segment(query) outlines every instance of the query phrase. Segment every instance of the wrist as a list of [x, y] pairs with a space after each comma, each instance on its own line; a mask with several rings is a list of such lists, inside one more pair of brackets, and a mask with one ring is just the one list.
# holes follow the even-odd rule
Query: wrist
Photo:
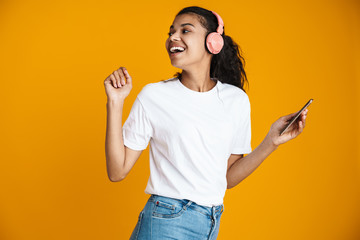
[[267, 134], [264, 140], [264, 143], [270, 148], [274, 150], [276, 150], [280, 144], [276, 144], [273, 140], [269, 134]]
[[125, 99], [119, 98], [115, 99], [107, 99], [107, 105], [111, 107], [116, 107], [123, 106], [124, 102]]

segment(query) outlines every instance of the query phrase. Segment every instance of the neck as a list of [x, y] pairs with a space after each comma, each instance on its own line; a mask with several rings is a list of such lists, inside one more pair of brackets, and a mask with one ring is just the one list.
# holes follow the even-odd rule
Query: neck
[[182, 71], [181, 80], [182, 84], [186, 86], [188, 88], [194, 91], [202, 92], [206, 92], [210, 90], [216, 85], [216, 81], [212, 80], [210, 77], [210, 71], [204, 72], [189, 72], [184, 70]]

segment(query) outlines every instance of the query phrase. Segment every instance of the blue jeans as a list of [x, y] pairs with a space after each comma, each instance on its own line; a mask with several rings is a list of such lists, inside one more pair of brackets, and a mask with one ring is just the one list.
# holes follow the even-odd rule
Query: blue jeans
[[154, 240], [177, 239], [184, 240], [203, 240], [208, 239], [215, 240], [218, 234], [220, 225], [220, 219], [224, 208], [224, 204], [212, 207], [201, 206], [190, 200], [182, 199], [177, 199], [156, 195], [151, 195], [148, 200], [144, 208], [139, 214], [138, 221], [129, 240]]

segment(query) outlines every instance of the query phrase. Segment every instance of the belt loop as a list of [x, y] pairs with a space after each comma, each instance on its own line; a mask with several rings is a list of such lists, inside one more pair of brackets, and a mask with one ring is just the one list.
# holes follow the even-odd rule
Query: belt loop
[[189, 201], [189, 202], [182, 208], [186, 210], [193, 202], [190, 200]]

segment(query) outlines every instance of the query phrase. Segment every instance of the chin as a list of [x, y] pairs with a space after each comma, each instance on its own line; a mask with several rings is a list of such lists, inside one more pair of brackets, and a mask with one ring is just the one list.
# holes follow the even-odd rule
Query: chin
[[[186, 70], [187, 67], [195, 63], [191, 62], [187, 61], [189, 60], [173, 60], [175, 59], [171, 60], [170, 58], [171, 65], [177, 68], [179, 68], [183, 70]], [[183, 62], [185, 61], [186, 63]]]
[[170, 58], [171, 65], [174, 67], [178, 68], [183, 69], [183, 66], [181, 64], [177, 63], [175, 62], [177, 61], [172, 61]]

